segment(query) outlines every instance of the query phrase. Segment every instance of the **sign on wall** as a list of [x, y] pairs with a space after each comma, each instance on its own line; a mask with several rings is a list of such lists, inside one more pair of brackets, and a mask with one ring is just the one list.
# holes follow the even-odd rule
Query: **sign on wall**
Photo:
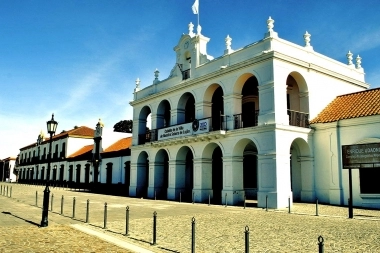
[[158, 136], [157, 141], [187, 136], [203, 133], [209, 132], [210, 128], [210, 120], [208, 119], [203, 119], [201, 120], [195, 120], [194, 122], [190, 123], [183, 124], [161, 129], [158, 130]]
[[342, 151], [343, 169], [356, 168], [369, 168], [380, 167], [380, 143], [373, 143], [369, 144], [365, 144], [347, 145], [342, 145]]

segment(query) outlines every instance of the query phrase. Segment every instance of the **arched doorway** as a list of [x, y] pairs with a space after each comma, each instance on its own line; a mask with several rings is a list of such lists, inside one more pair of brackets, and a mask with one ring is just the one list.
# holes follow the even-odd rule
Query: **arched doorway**
[[309, 202], [314, 201], [315, 194], [314, 190], [313, 169], [313, 159], [311, 156], [310, 149], [308, 143], [304, 140], [300, 138], [296, 138], [292, 143], [290, 149], [290, 162], [291, 184], [291, 189], [293, 196], [293, 201], [302, 201]]
[[223, 96], [223, 89], [219, 86], [214, 92], [212, 98], [211, 103], [212, 101], [212, 128], [215, 132], [215, 130], [220, 130], [225, 129], [224, 125], [225, 125], [224, 111]]
[[154, 189], [153, 196], [157, 196], [155, 197], [161, 199], [166, 199], [167, 197], [167, 193], [169, 177], [169, 157], [167, 151], [163, 149], [162, 149], [157, 152], [155, 159], [154, 166]]
[[148, 106], [144, 106], [140, 112], [138, 122], [138, 128], [137, 132], [138, 136], [138, 143], [139, 145], [144, 144], [151, 141], [151, 136], [150, 132], [151, 126], [149, 125], [148, 127], [148, 119], [150, 119], [151, 110]]
[[212, 155], [212, 183], [213, 195], [212, 202], [215, 204], [221, 204], [222, 202], [223, 179], [223, 156], [221, 148], [218, 146], [213, 150]]
[[177, 124], [189, 123], [195, 120], [195, 100], [193, 94], [187, 92], [183, 94], [179, 100], [178, 104], [177, 117]]
[[146, 198], [147, 197], [149, 181], [149, 161], [148, 154], [144, 151], [139, 154], [137, 162], [137, 183], [136, 196], [138, 197], [142, 197]]
[[171, 112], [170, 114], [171, 108], [169, 103], [167, 100], [163, 100], [159, 105], [157, 111], [157, 129], [168, 127], [171, 125]]
[[194, 186], [194, 164], [193, 160], [194, 158], [192, 150], [186, 146], [182, 146], [178, 151], [176, 162], [176, 172], [178, 175], [176, 178], [177, 181], [175, 182], [176, 188], [178, 188], [180, 192], [181, 201], [188, 202], [192, 202], [192, 193]]
[[251, 77], [247, 79], [243, 86], [242, 93], [242, 114], [241, 118], [240, 127], [248, 127], [257, 126], [258, 120], [259, 106], [258, 85], [258, 81], [255, 76], [251, 76]]
[[304, 79], [300, 74], [296, 72], [292, 72], [287, 78], [286, 82], [287, 90], [286, 88], [287, 110], [289, 118], [289, 125], [303, 127], [309, 128], [309, 110], [308, 89], [306, 83]]

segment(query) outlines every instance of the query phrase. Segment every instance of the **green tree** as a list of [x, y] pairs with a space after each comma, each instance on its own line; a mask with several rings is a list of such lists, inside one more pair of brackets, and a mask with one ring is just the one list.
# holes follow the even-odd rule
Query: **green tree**
[[133, 121], [131, 120], [122, 120], [120, 121], [114, 125], [114, 132], [119, 132], [132, 133], [133, 127]]

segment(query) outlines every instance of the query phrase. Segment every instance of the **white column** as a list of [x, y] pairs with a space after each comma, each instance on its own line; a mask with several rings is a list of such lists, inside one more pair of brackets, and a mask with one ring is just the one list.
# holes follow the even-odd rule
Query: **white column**
[[194, 189], [193, 187], [194, 201], [197, 202], [207, 202], [210, 194], [210, 198], [214, 197], [213, 196], [212, 183], [212, 159], [202, 158], [196, 158], [198, 159], [194, 159]]
[[181, 160], [173, 160], [169, 161], [169, 185], [167, 194], [167, 198], [171, 200], [175, 200], [179, 199], [180, 192], [184, 193], [185, 187], [185, 178], [186, 162]]
[[226, 193], [227, 195], [227, 205], [235, 205], [243, 203], [244, 199], [244, 194], [245, 194], [243, 186], [243, 157], [238, 157], [223, 157], [223, 181], [222, 200], [222, 204], [226, 204]]

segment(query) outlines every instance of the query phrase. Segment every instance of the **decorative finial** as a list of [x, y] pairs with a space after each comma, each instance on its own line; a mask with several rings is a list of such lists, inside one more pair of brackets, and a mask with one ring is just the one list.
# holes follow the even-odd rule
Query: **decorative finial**
[[98, 123], [98, 124], [102, 129], [104, 127], [104, 123], [102, 121], [100, 117]]
[[356, 58], [356, 68], [358, 69], [363, 68], [361, 66], [361, 62], [362, 58], [358, 55]]
[[311, 35], [312, 34], [310, 34], [306, 31], [303, 37], [304, 37], [305, 45], [307, 47], [311, 46], [310, 45], [311, 38], [310, 40]]
[[201, 27], [199, 24], [197, 27], [197, 34], [200, 35], [201, 33], [202, 28]]
[[159, 73], [160, 73], [156, 67], [156, 70], [154, 72], [155, 76], [155, 80], [158, 80]]
[[192, 22], [190, 22], [188, 26], [189, 32], [189, 36], [193, 37], [195, 35], [193, 31], [194, 26]]
[[229, 54], [233, 52], [232, 48], [231, 50], [231, 46], [232, 42], [231, 44], [232, 39], [228, 34], [226, 38], [225, 39], [226, 50], [225, 48], [224, 52], [225, 54]]
[[267, 24], [268, 32], [273, 32], [274, 22], [274, 21], [271, 17], [270, 15], [267, 21]]
[[225, 39], [226, 44], [226, 48], [227, 50], [231, 49], [231, 43], [232, 39], [228, 34], [227, 37]]
[[138, 77], [135, 82], [136, 84], [136, 88], [141, 88], [139, 87], [140, 85], [140, 80]]
[[352, 59], [354, 58], [352, 57], [353, 55], [349, 50], [348, 53], [346, 55], [348, 61], [348, 65], [353, 65]]

